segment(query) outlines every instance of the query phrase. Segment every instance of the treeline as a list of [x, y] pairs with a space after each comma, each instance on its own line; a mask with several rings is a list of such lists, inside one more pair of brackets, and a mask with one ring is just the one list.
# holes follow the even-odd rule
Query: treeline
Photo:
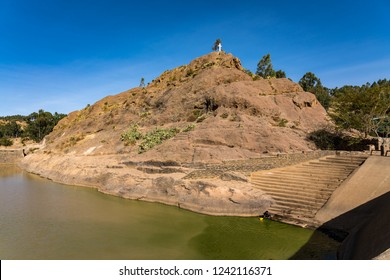
[[[313, 93], [321, 104], [327, 111], [339, 130], [350, 131], [360, 133], [362, 139], [368, 136], [385, 137], [390, 137], [390, 80], [382, 79], [372, 83], [367, 83], [361, 86], [352, 86], [348, 85], [338, 88], [328, 88], [322, 84], [321, 80], [313, 72], [306, 72], [298, 82], [305, 91]], [[281, 70], [275, 71], [273, 67], [270, 54], [263, 56], [257, 65], [257, 69], [255, 75], [248, 70], [244, 70], [254, 79], [263, 78], [286, 78], [286, 73]]]
[[66, 114], [60, 114], [56, 112], [53, 114], [49, 112], [45, 112], [44, 110], [39, 110], [38, 112], [34, 112], [27, 116], [18, 115], [10, 116], [0, 117], [0, 146], [12, 146], [14, 138], [21, 138], [24, 140], [33, 140], [37, 142], [41, 141], [44, 137], [52, 131], [54, 127], [60, 120], [66, 116]]

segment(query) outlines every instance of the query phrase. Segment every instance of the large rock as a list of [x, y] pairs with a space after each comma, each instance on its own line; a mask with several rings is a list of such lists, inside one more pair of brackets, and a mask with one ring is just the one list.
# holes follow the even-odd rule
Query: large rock
[[[60, 182], [97, 187], [104, 192], [136, 199], [145, 195], [145, 200], [163, 202], [203, 212], [221, 214], [246, 214], [260, 213], [271, 202], [258, 193], [254, 196], [245, 180], [234, 180], [233, 193], [227, 186], [232, 182], [221, 180], [206, 183], [209, 196], [200, 191], [198, 182], [184, 179], [185, 175], [192, 171], [191, 166], [257, 158], [264, 154], [297, 152], [315, 149], [314, 144], [307, 140], [307, 133], [329, 124], [326, 113], [313, 94], [303, 91], [299, 85], [287, 79], [254, 79], [245, 72], [238, 58], [229, 54], [214, 52], [193, 60], [190, 64], [166, 71], [144, 88], [138, 87], [113, 96], [109, 96], [79, 111], [73, 112], [59, 122], [52, 133], [46, 137], [46, 146], [23, 160], [22, 165], [28, 170]], [[139, 141], [134, 145], [128, 145], [121, 141], [121, 134], [133, 124], [137, 124], [141, 133], [145, 133], [157, 127], [182, 129], [176, 136], [139, 155]], [[143, 162], [173, 162], [178, 166], [163, 172], [176, 174], [159, 174], [159, 168], [140, 168]], [[122, 162], [134, 162], [134, 168], [123, 167]], [[216, 200], [220, 195], [223, 199]]]

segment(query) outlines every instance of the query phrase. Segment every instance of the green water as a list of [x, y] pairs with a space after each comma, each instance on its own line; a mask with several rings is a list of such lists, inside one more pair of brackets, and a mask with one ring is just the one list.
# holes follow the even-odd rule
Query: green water
[[[293, 256], [312, 239], [313, 231], [268, 220], [261, 222], [256, 218], [224, 217], [215, 217], [203, 215], [180, 209], [155, 203], [138, 202], [102, 194], [93, 189], [58, 184], [20, 171], [16, 166], [0, 165], [0, 259], [287, 259]], [[331, 258], [334, 250], [334, 244], [325, 235], [315, 242], [321, 245], [304, 258]]]

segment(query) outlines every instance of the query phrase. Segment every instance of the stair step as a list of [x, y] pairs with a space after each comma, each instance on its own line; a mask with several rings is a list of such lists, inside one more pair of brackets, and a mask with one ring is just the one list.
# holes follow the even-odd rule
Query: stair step
[[293, 194], [283, 193], [267, 192], [267, 194], [271, 196], [275, 199], [287, 200], [292, 199], [296, 199], [301, 201], [314, 202], [318, 203], [327, 201], [329, 197], [325, 196], [309, 196], [297, 194], [291, 195]]
[[304, 176], [288, 174], [278, 173], [278, 174], [256, 175], [252, 175], [251, 179], [258, 180], [268, 179], [273, 180], [282, 181], [282, 182], [286, 181], [291, 182], [291, 181], [296, 182], [306, 182], [323, 184], [334, 183], [339, 183], [340, 179], [333, 177], [334, 178], [329, 178], [314, 176]]
[[289, 167], [279, 168], [271, 170], [255, 172], [251, 174], [251, 183], [254, 189], [259, 189], [272, 197], [275, 203], [271, 205], [268, 211], [282, 221], [295, 221], [294, 223], [301, 224], [306, 222], [310, 225], [314, 225], [316, 222], [314, 218], [319, 209], [327, 202], [335, 189], [357, 168], [368, 158], [364, 156], [359, 157], [351, 156], [337, 156], [324, 157], [316, 160], [312, 160]]
[[320, 179], [314, 178], [316, 177], [310, 178], [306, 178], [298, 177], [292, 178], [281, 176], [280, 177], [276, 176], [252, 176], [251, 180], [254, 181], [275, 182], [287, 183], [292, 182], [306, 184], [304, 183], [310, 184], [314, 184], [325, 185], [339, 183], [339, 180]]
[[289, 206], [298, 205], [305, 205], [316, 208], [317, 207], [321, 207], [326, 201], [320, 200], [322, 201], [312, 201], [304, 199], [292, 198], [285, 198], [273, 197], [273, 198], [278, 204], [285, 205], [291, 205]]
[[315, 188], [305, 187], [298, 189], [291, 187], [276, 187], [272, 186], [260, 185], [255, 184], [255, 187], [262, 190], [267, 193], [274, 192], [282, 193], [301, 194], [307, 194], [307, 196], [313, 196], [313, 194], [326, 195], [330, 196], [333, 192], [334, 188], [325, 189], [323, 188]]
[[340, 185], [336, 182], [322, 183], [321, 184], [317, 182], [304, 182], [306, 183], [301, 182], [289, 181], [285, 181], [269, 180], [262, 178], [264, 179], [251, 179], [251, 183], [269, 186], [272, 186], [289, 187], [287, 186], [299, 188], [306, 187], [314, 187], [312, 188], [337, 186]]

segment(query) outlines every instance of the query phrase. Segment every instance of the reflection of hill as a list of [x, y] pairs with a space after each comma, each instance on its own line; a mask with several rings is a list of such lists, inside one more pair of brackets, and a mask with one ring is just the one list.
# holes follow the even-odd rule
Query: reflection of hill
[[15, 175], [21, 172], [21, 170], [18, 166], [10, 164], [0, 164], [0, 177], [6, 177]]

